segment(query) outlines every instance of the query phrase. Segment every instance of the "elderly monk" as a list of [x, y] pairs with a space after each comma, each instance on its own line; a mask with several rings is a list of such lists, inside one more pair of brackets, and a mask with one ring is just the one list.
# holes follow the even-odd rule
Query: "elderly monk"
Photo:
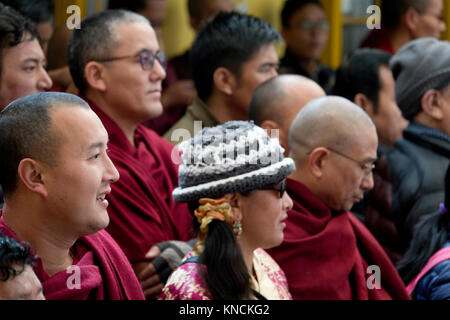
[[313, 100], [300, 111], [292, 123], [289, 134], [290, 155], [296, 162], [296, 170], [287, 181], [287, 190], [294, 203], [294, 208], [289, 212], [284, 242], [270, 252], [286, 273], [290, 291], [294, 299], [408, 299], [404, 285], [388, 257], [374, 237], [349, 211], [353, 204], [362, 199], [364, 191], [373, 188], [372, 169], [376, 160], [378, 140], [374, 124], [365, 112], [347, 99], [332, 96]]
[[46, 299], [144, 299], [143, 292], [128, 260], [118, 245], [104, 229], [110, 223], [107, 211], [108, 202], [105, 198], [111, 191], [110, 185], [119, 179], [119, 175], [107, 154], [108, 135], [99, 118], [82, 99], [70, 94], [49, 92], [34, 94], [17, 100], [8, 105], [0, 114], [0, 154], [5, 155], [0, 158], [0, 182], [4, 189], [5, 203], [0, 221], [0, 232], [11, 238], [29, 243], [34, 253], [38, 255], [34, 270], [42, 284]]

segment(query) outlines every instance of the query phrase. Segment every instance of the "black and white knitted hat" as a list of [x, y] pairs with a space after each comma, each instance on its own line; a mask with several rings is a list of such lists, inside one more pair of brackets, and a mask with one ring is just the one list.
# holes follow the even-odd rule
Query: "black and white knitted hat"
[[265, 130], [255, 125], [251, 122], [241, 121], [231, 121], [224, 124], [210, 128], [205, 128], [193, 138], [180, 144], [179, 149], [182, 153], [181, 157], [182, 161], [179, 167], [179, 187], [173, 191], [173, 199], [178, 202], [187, 202], [205, 197], [216, 198], [232, 192], [246, 192], [260, 188], [284, 178], [295, 170], [295, 162], [290, 158], [284, 158], [284, 150], [280, 145], [277, 138], [270, 138]]

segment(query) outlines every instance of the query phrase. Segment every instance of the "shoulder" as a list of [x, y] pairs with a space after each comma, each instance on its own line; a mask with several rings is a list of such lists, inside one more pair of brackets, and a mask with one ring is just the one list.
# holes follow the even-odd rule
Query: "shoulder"
[[194, 106], [190, 105], [187, 109], [185, 115], [176, 122], [164, 135], [164, 139], [170, 143], [175, 144], [188, 140], [193, 137], [194, 133], [194, 121], [197, 120], [194, 116], [192, 112]]
[[211, 300], [212, 298], [203, 282], [201, 273], [206, 271], [205, 267], [196, 263], [187, 263], [180, 266], [172, 273], [163, 289], [160, 299], [165, 300]]

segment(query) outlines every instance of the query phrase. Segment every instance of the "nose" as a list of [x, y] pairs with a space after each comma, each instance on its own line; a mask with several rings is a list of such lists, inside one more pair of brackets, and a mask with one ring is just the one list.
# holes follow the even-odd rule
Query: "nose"
[[37, 89], [42, 92], [43, 91], [49, 91], [53, 84], [51, 79], [46, 71], [42, 66], [41, 69], [41, 70], [38, 76], [37, 85]]
[[164, 80], [166, 76], [166, 72], [162, 65], [161, 64], [156, 58], [155, 60], [154, 65], [150, 73], [150, 80], [153, 82], [160, 81]]
[[276, 67], [274, 68], [273, 69], [271, 73], [271, 78], [275, 78], [274, 77], [278, 76], [278, 71]]
[[291, 210], [293, 207], [293, 202], [291, 198], [287, 192], [285, 192], [282, 198], [282, 205], [284, 210], [287, 211]]
[[361, 183], [361, 189], [367, 191], [371, 190], [374, 186], [373, 174], [372, 171], [369, 175], [365, 176], [364, 177]]
[[104, 181], [109, 181], [109, 183], [113, 183], [118, 181], [120, 177], [119, 173], [111, 160], [107, 154], [106, 156], [105, 170], [104, 177]]

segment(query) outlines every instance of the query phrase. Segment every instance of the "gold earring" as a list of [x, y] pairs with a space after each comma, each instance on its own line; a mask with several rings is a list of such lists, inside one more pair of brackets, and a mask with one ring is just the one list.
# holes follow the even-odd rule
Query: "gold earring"
[[242, 231], [242, 228], [241, 223], [238, 219], [238, 221], [235, 221], [233, 225], [233, 230], [236, 237], [239, 237], [241, 235]]

